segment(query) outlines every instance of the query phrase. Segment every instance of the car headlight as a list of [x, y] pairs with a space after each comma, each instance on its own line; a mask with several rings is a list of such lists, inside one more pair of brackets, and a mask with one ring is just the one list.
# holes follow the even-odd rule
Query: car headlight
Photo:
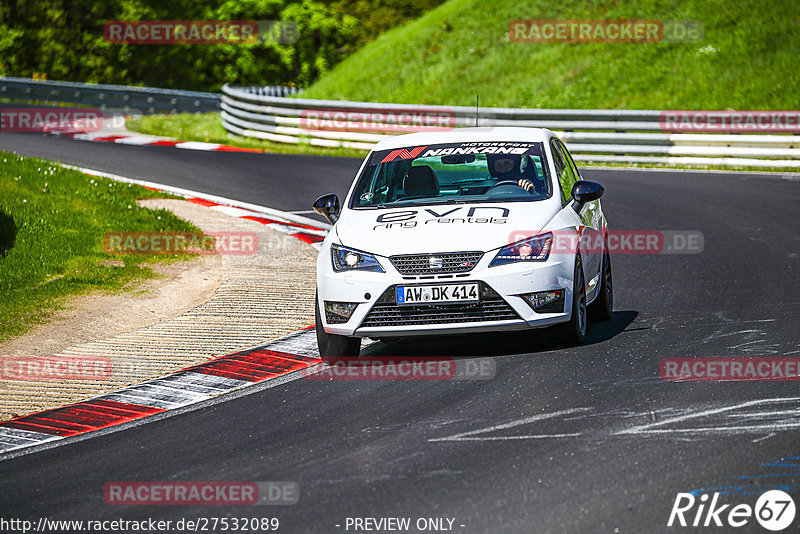
[[385, 272], [373, 255], [340, 245], [334, 244], [331, 247], [331, 254], [334, 271], [338, 272], [345, 271], [357, 270], [379, 272]]
[[553, 237], [552, 233], [548, 233], [540, 235], [517, 242], [501, 249], [497, 254], [490, 264], [490, 267], [523, 261], [545, 261], [548, 259], [552, 244]]

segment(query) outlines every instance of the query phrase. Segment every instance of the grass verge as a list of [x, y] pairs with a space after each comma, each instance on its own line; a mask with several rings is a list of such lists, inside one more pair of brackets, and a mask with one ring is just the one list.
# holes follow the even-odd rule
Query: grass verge
[[762, 174], [779, 174], [790, 175], [792, 179], [800, 178], [800, 169], [793, 167], [784, 167], [766, 168], [725, 165], [714, 165], [680, 164], [682, 165], [659, 163], [623, 162], [579, 162], [575, 164], [580, 168], [590, 168], [594, 167], [605, 168], [624, 168], [651, 169], [676, 170], [690, 170], [704, 171], [704, 170], [757, 173]]
[[[474, 106], [476, 93], [484, 107], [505, 107], [588, 109], [640, 109], [763, 110], [798, 109], [800, 105], [800, 72], [795, 67], [800, 56], [800, 40], [796, 39], [800, 13], [794, 0], [761, 1], [757, 0], [684, 0], [678, 3], [659, 0], [618, 1], [612, 0], [550, 2], [545, 0], [520, 0], [516, 2], [486, 2], [482, 0], [451, 0], [413, 22], [390, 30], [343, 61], [304, 92], [302, 97], [379, 102]], [[612, 20], [619, 19], [698, 20], [705, 32], [700, 41], [671, 43], [539, 43], [513, 42], [509, 33], [510, 22], [520, 19]]]
[[[416, 20], [390, 30], [342, 62], [301, 94], [305, 98], [443, 105], [474, 105], [476, 93], [484, 107], [599, 109], [642, 109], [755, 110], [800, 109], [800, 71], [794, 68], [800, 58], [800, 41], [795, 37], [800, 14], [793, 0], [778, 0], [768, 3], [757, 0], [685, 0], [678, 3], [661, 0], [640, 0], [636, 2], [567, 0], [556, 4], [540, 0], [499, 3], [476, 0], [450, 0]], [[702, 22], [703, 34], [699, 41], [668, 43], [528, 43], [512, 41], [508, 25], [516, 19], [555, 19], [600, 20], [625, 19], [690, 20]], [[182, 140], [211, 141], [274, 152], [361, 157], [365, 153], [359, 150], [318, 148], [306, 144], [291, 145], [231, 137], [222, 128], [218, 113], [201, 115], [151, 116], [131, 122], [131, 128], [143, 133], [171, 136]], [[655, 167], [773, 172], [798, 172], [796, 168], [766, 168], [651, 164]]]
[[21, 335], [37, 324], [44, 322], [55, 310], [63, 308], [66, 297], [96, 290], [121, 290], [135, 287], [134, 282], [156, 276], [150, 266], [154, 262], [167, 262], [191, 256], [112, 255], [103, 250], [103, 235], [112, 231], [160, 232], [165, 231], [198, 232], [197, 227], [165, 210], [150, 210], [137, 206], [136, 200], [146, 198], [162, 198], [171, 196], [130, 184], [123, 184], [102, 178], [88, 176], [41, 159], [23, 157], [0, 150], [0, 342]]

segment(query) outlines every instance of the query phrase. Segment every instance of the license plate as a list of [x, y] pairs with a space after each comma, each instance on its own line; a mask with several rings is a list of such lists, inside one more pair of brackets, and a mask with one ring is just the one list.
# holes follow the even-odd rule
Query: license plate
[[469, 303], [475, 303], [479, 302], [479, 283], [466, 283], [464, 284], [449, 284], [418, 286], [398, 286], [396, 290], [397, 305], [426, 304]]

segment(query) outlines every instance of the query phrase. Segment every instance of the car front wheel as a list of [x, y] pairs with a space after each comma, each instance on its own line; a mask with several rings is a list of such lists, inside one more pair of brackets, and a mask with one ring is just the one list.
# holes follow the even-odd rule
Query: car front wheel
[[323, 328], [319, 303], [318, 296], [315, 294], [315, 328], [319, 354], [323, 360], [346, 357], [356, 357], [360, 354], [361, 339], [356, 337], [351, 337], [326, 333]]
[[612, 319], [613, 307], [613, 289], [610, 254], [606, 249], [603, 258], [603, 267], [601, 277], [601, 286], [599, 290], [598, 295], [594, 302], [590, 305], [589, 310], [591, 319], [601, 321], [606, 321]]
[[572, 345], [578, 345], [584, 343], [586, 335], [587, 321], [587, 313], [585, 285], [581, 260], [578, 256], [575, 262], [575, 270], [573, 280], [573, 295], [570, 320], [562, 326], [562, 333], [565, 342]]

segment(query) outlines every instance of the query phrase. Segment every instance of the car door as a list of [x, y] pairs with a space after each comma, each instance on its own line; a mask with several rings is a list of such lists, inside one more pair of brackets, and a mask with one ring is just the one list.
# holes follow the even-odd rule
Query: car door
[[[571, 194], [572, 184], [568, 175], [567, 166], [564, 157], [558, 144], [557, 138], [553, 137], [550, 141], [550, 152], [555, 170], [556, 183], [554, 185], [558, 190], [561, 200], [562, 209], [554, 219], [554, 228], [559, 229], [573, 228], [577, 233], [583, 225], [583, 223], [580, 217], [571, 206]], [[577, 243], [568, 235], [557, 235], [556, 238], [561, 240], [561, 244], [557, 247], [561, 250], [575, 250]], [[584, 276], [586, 280], [587, 273], [585, 264], [583, 264]]]
[[[585, 204], [579, 213], [583, 225], [582, 248], [581, 254], [586, 266], [587, 300], [593, 299], [599, 287], [600, 273], [602, 266], [603, 238], [604, 224], [600, 201], [596, 200]], [[561, 139], [556, 141], [563, 157], [565, 166], [565, 182], [571, 182], [570, 191], [575, 182], [582, 179], [571, 155]]]
[[579, 251], [581, 255], [584, 278], [587, 285], [587, 299], [593, 298], [593, 294], [589, 294], [589, 283], [597, 276], [598, 268], [597, 254], [585, 246], [593, 236], [591, 208], [587, 210], [586, 204], [577, 214], [572, 206], [572, 189], [580, 176], [571, 159], [564, 155], [568, 153], [559, 139], [553, 137], [550, 142], [552, 154], [562, 200], [562, 211], [559, 215], [570, 222], [580, 234]]

